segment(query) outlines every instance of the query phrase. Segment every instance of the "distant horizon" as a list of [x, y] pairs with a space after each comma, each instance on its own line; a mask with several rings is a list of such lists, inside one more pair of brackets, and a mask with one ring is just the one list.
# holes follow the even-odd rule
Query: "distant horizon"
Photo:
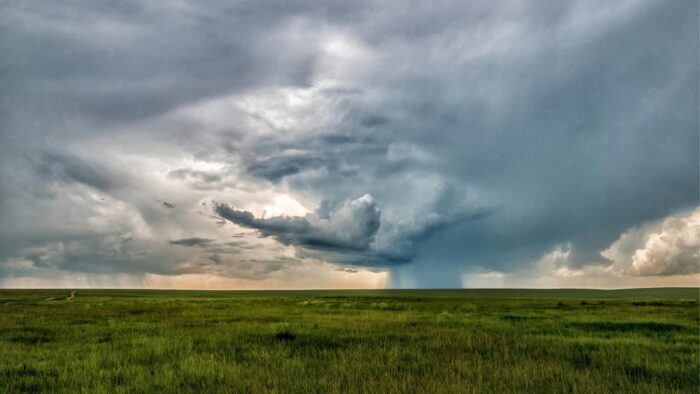
[[580, 290], [603, 291], [631, 290], [676, 289], [696, 289], [700, 291], [700, 285], [696, 286], [676, 286], [654, 287], [633, 287], [611, 288], [578, 288], [574, 287], [558, 288], [516, 288], [512, 287], [506, 288], [407, 288], [303, 288], [285, 289], [281, 288], [269, 289], [221, 289], [203, 288], [199, 289], [191, 288], [188, 289], [184, 288], [98, 288], [68, 287], [60, 288], [56, 287], [52, 288], [1, 288], [0, 290], [25, 290], [29, 291], [36, 290], [122, 290], [126, 291], [135, 290], [172, 291], [204, 291], [223, 292], [227, 291], [254, 292], [313, 291], [381, 291], [385, 290], [398, 291], [419, 291], [424, 290], [428, 291], [433, 290], [443, 291], [472, 290]]

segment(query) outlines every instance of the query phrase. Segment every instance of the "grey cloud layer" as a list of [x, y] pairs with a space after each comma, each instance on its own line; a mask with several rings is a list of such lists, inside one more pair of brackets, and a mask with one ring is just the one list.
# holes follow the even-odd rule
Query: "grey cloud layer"
[[[87, 272], [168, 273], [201, 272], [217, 259], [222, 276], [267, 271], [250, 266], [254, 253], [265, 254], [264, 261], [281, 258], [276, 243], [295, 247], [298, 259], [307, 257], [339, 263], [390, 267], [394, 286], [459, 286], [462, 273], [475, 269], [519, 271], [561, 245], [570, 245], [567, 263], [574, 269], [589, 265], [610, 266], [614, 261], [601, 255], [629, 229], [692, 209], [698, 204], [698, 3], [691, 0], [669, 2], [650, 0], [600, 4], [583, 1], [415, 4], [356, 2], [253, 2], [165, 3], [121, 2], [117, 5], [65, 1], [46, 3], [28, 1], [0, 6], [0, 168], [0, 222], [16, 224], [0, 228], [0, 261], [25, 273], [28, 264]], [[638, 249], [647, 250], [648, 271], [626, 270], [631, 275], [694, 273], [683, 251], [671, 262], [653, 256], [677, 244], [647, 246], [644, 236], [623, 260], [630, 262]], [[281, 192], [319, 208], [306, 216], [255, 217], [252, 207], [263, 207]], [[216, 227], [213, 215], [257, 232], [271, 242], [257, 244], [238, 258], [224, 245], [230, 226]], [[211, 207], [200, 204], [211, 200], [228, 202]]]

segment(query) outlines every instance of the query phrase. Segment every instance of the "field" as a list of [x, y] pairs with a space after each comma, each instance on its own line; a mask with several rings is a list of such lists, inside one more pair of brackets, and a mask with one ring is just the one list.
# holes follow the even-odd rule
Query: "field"
[[293, 392], [297, 393], [362, 392], [491, 392], [577, 392], [588, 393], [617, 392], [641, 393], [668, 392], [698, 393], [700, 389], [700, 324], [697, 288], [607, 290], [430, 290], [233, 292], [110, 290], [78, 290], [70, 300], [68, 290], [0, 290], [0, 392], [83, 392], [87, 393], [138, 392]]

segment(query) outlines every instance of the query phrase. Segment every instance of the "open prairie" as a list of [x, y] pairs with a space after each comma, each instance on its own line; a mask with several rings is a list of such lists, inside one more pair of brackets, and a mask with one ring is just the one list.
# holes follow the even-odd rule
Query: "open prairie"
[[0, 290], [0, 392], [301, 392], [588, 392], [678, 392], [697, 393], [700, 388], [700, 329], [697, 288], [662, 288], [607, 291], [587, 290], [390, 290], [368, 291], [241, 291], [51, 290]]

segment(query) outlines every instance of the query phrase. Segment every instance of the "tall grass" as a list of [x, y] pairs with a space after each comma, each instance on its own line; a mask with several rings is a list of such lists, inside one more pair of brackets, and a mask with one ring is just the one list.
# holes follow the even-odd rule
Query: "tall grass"
[[655, 289], [624, 292], [496, 291], [312, 292], [197, 292], [79, 291], [74, 300], [66, 300], [67, 291], [0, 291], [0, 392], [83, 392], [87, 393], [138, 392], [476, 392], [584, 392], [696, 392], [700, 389], [698, 289]]

